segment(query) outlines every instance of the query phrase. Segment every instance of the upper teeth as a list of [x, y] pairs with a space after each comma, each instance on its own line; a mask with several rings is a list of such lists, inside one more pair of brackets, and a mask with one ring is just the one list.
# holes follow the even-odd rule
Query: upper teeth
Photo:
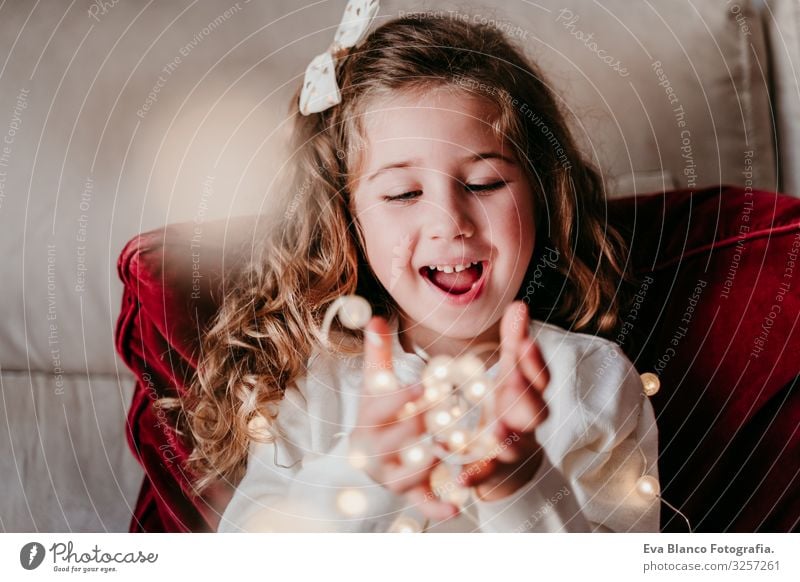
[[460, 272], [470, 267], [479, 263], [479, 261], [474, 261], [468, 264], [446, 265], [430, 265], [427, 267], [431, 270], [435, 270], [442, 271], [446, 273]]

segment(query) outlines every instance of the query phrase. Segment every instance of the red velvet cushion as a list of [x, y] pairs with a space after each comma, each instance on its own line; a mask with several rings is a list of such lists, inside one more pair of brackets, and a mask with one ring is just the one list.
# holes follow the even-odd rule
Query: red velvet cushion
[[[791, 531], [800, 521], [800, 499], [797, 492], [800, 451], [800, 391], [796, 388], [800, 369], [800, 293], [800, 200], [764, 192], [749, 194], [738, 188], [707, 189], [693, 194], [687, 191], [619, 201], [612, 205], [612, 223], [634, 225], [629, 233], [634, 267], [641, 278], [652, 277], [635, 322], [637, 334], [624, 335], [623, 348], [640, 371], [658, 371], [663, 389], [653, 398], [660, 434], [660, 466], [663, 496], [689, 516], [696, 531]], [[686, 530], [668, 507], [662, 509], [662, 524], [666, 530]]]
[[193, 531], [213, 531], [233, 491], [222, 485], [213, 489], [201, 498], [192, 498], [190, 480], [181, 465], [189, 452], [185, 442], [170, 430], [163, 411], [156, 411], [151, 403], [158, 397], [175, 396], [187, 385], [196, 366], [202, 328], [212, 316], [220, 296], [224, 273], [248, 257], [248, 244], [256, 224], [252, 216], [198, 225], [194, 222], [177, 224], [139, 235], [127, 243], [118, 260], [118, 273], [124, 284], [121, 313], [115, 331], [117, 351], [138, 379], [128, 416], [128, 444], [146, 472], [129, 531], [168, 532]]
[[[800, 263], [796, 263], [800, 246], [800, 200], [767, 192], [747, 193], [738, 188], [720, 187], [695, 192], [683, 191], [609, 201], [609, 221], [623, 230], [631, 245], [631, 264], [641, 281], [638, 306], [623, 315], [628, 324], [616, 338], [641, 372], [658, 371], [663, 388], [653, 399], [659, 424], [661, 453], [659, 461], [663, 497], [688, 515], [696, 531], [791, 531], [800, 522], [800, 500], [797, 491], [800, 450], [800, 396], [796, 387], [800, 364], [800, 334], [796, 326], [800, 310]], [[138, 236], [127, 244], [117, 264], [125, 289], [116, 334], [118, 351], [139, 379], [129, 415], [129, 444], [147, 473], [131, 524], [131, 531], [214, 531], [232, 490], [221, 485], [199, 499], [191, 499], [187, 476], [180, 468], [187, 448], [168, 430], [151, 405], [152, 394], [174, 394], [186, 384], [196, 363], [202, 329], [214, 311], [227, 260], [232, 268], [245, 256], [256, 220], [244, 216], [229, 224], [224, 221], [203, 225], [200, 238], [193, 223], [176, 224]], [[664, 530], [685, 530], [685, 524], [664, 506], [662, 524]], [[192, 275], [200, 264], [200, 289], [192, 289]], [[225, 246], [218, 235], [229, 232]], [[770, 314], [777, 303], [781, 313]]]

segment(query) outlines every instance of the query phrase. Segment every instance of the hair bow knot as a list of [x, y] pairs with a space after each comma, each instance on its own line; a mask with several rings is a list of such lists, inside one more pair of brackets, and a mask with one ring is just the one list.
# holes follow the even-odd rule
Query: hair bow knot
[[326, 51], [316, 56], [306, 68], [299, 104], [300, 114], [307, 115], [323, 111], [341, 102], [341, 94], [336, 79], [336, 72], [334, 58], [340, 56], [344, 51], [357, 45], [366, 35], [370, 25], [379, 9], [379, 0], [349, 0], [340, 23], [335, 34], [334, 41]]

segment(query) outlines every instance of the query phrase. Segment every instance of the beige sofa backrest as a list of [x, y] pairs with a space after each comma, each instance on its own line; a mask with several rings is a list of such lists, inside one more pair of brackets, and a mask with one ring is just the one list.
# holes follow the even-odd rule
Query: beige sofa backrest
[[[777, 188], [774, 139], [769, 101], [768, 56], [760, 15], [751, 1], [713, 0], [701, 2], [680, 1], [580, 0], [542, 0], [534, 2], [512, 1], [490, 5], [459, 2], [422, 2], [415, 5], [455, 17], [465, 17], [458, 7], [465, 7], [475, 20], [493, 22], [528, 49], [562, 97], [585, 152], [602, 168], [611, 195], [723, 183], [744, 184], [746, 179], [765, 189]], [[408, 2], [387, 2], [393, 9], [408, 10]]]
[[770, 66], [778, 148], [778, 159], [780, 163], [780, 191], [800, 196], [800, 0], [768, 0], [764, 6], [763, 18], [766, 27], [770, 50]]

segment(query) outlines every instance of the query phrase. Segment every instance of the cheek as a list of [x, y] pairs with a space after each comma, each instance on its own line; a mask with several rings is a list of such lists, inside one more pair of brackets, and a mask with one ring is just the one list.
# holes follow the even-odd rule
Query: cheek
[[372, 269], [381, 282], [385, 285], [400, 262], [408, 263], [411, 254], [410, 252], [411, 242], [401, 221], [390, 219], [376, 210], [368, 210], [359, 216], [359, 221], [363, 234], [366, 247], [366, 255]]
[[535, 224], [532, 203], [528, 197], [522, 195], [513, 197], [496, 209], [496, 213], [489, 219], [491, 237], [495, 239], [496, 243], [506, 247], [506, 252], [511, 251], [520, 253], [524, 255], [531, 253], [535, 238]]

